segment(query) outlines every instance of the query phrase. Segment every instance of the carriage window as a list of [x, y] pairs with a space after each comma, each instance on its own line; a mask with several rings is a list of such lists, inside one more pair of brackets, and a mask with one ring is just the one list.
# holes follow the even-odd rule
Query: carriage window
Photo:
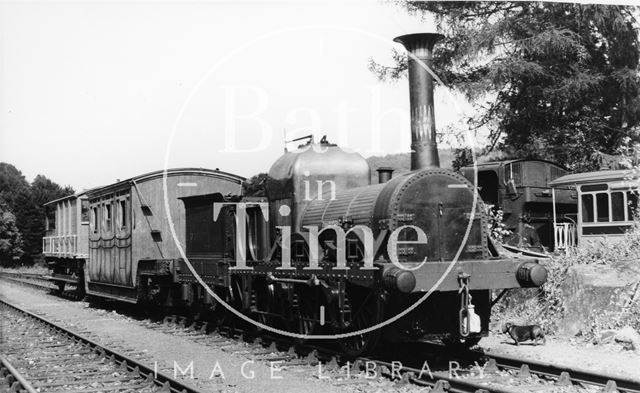
[[622, 192], [612, 192], [611, 195], [611, 201], [612, 221], [625, 221], [624, 197]]
[[582, 222], [594, 222], [593, 205], [593, 195], [589, 194], [584, 194], [581, 196], [582, 202]]
[[55, 210], [51, 208], [47, 208], [46, 212], [46, 216], [47, 230], [54, 230], [56, 227], [56, 219], [55, 221], [56, 212]]
[[88, 222], [89, 220], [89, 204], [88, 200], [84, 199], [86, 200], [81, 200], [81, 222]]
[[522, 174], [521, 163], [516, 162], [508, 165], [505, 169], [505, 182], [510, 182], [508, 181], [513, 180], [514, 184], [518, 186], [522, 185]]
[[608, 193], [597, 193], [596, 196], [597, 222], [610, 222], [609, 212], [609, 208]]
[[106, 232], [111, 231], [112, 225], [112, 207], [111, 203], [107, 203], [109, 204], [105, 204], [105, 214], [104, 225]]
[[98, 207], [93, 207], [91, 210], [91, 219], [90, 224], [92, 228], [93, 233], [98, 233], [98, 226], [99, 218], [98, 211]]
[[119, 203], [119, 221], [120, 229], [126, 229], [127, 225], [128, 225], [127, 221], [127, 217], [126, 200], [120, 200]]
[[628, 220], [634, 220], [637, 214], [638, 200], [638, 191], [628, 191], [627, 194], [627, 202], [628, 216]]

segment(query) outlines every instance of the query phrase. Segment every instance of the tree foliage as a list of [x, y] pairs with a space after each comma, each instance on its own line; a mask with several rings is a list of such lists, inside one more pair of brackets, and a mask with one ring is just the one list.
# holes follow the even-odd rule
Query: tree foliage
[[42, 238], [45, 233], [45, 211], [42, 205], [49, 201], [73, 194], [74, 190], [70, 186], [62, 187], [42, 175], [38, 175], [30, 185], [21, 172], [11, 164], [5, 163], [0, 163], [0, 204], [4, 206], [4, 211], [12, 215], [15, 219], [15, 225], [21, 236], [21, 243], [15, 246], [24, 251], [24, 259], [28, 260], [34, 255], [41, 253]]
[[[506, 149], [521, 157], [550, 159], [577, 170], [586, 170], [595, 168], [595, 153], [599, 151], [610, 154], [616, 154], [640, 141], [640, 93], [638, 23], [633, 14], [634, 7], [540, 2], [411, 2], [401, 1], [401, 5], [417, 15], [431, 14], [435, 16], [437, 27], [447, 37], [435, 47], [434, 70], [446, 85], [461, 91], [479, 107], [478, 115], [468, 121], [471, 128], [489, 126], [491, 133], [490, 148]], [[397, 78], [406, 71], [404, 55], [395, 54], [397, 67], [385, 67], [373, 63], [371, 69], [383, 78]]]
[[0, 265], [9, 265], [13, 263], [14, 258], [20, 259], [24, 253], [22, 236], [16, 224], [16, 217], [8, 209], [6, 203], [0, 202]]
[[250, 197], [262, 197], [266, 196], [265, 184], [268, 177], [268, 173], [259, 173], [246, 180], [243, 184], [243, 195]]

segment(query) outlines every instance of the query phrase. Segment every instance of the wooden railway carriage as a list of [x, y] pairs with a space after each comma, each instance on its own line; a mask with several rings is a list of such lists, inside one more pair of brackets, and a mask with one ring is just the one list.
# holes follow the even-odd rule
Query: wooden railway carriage
[[88, 228], [89, 224], [88, 203], [86, 192], [82, 192], [55, 200], [44, 204], [46, 215], [45, 227], [47, 232], [42, 240], [43, 253], [48, 264], [53, 271], [49, 279], [57, 283], [60, 289], [64, 289], [66, 283], [76, 284], [80, 281], [79, 288], [81, 292], [83, 288], [83, 276], [82, 269], [88, 257]]
[[[162, 301], [175, 282], [175, 261], [180, 255], [170, 230], [169, 218], [165, 210], [163, 186], [164, 171], [157, 171], [91, 190], [82, 195], [85, 211], [85, 219], [78, 236], [85, 236], [84, 257], [72, 274], [84, 273], [85, 289], [87, 294], [131, 302], [146, 300]], [[171, 219], [179, 244], [185, 245], [185, 230], [184, 207], [178, 198], [215, 192], [225, 195], [240, 195], [243, 178], [216, 170], [188, 168], [184, 169], [170, 169], [166, 171], [166, 182]], [[59, 280], [59, 274], [50, 279]]]
[[554, 199], [560, 189], [572, 189], [578, 200], [578, 209], [577, 220], [554, 222], [556, 247], [565, 250], [585, 242], [597, 242], [605, 240], [618, 241], [623, 238], [625, 232], [633, 225], [638, 204], [639, 175], [637, 170], [605, 170], [601, 171], [571, 174], [556, 179], [550, 183], [553, 188]]

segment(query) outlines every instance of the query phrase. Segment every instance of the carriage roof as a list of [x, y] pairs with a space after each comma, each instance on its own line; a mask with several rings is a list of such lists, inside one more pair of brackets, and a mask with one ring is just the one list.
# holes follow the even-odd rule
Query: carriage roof
[[608, 170], [588, 172], [571, 174], [560, 177], [548, 183], [551, 187], [575, 185], [576, 184], [605, 183], [615, 181], [624, 181], [624, 180], [637, 182], [640, 176], [640, 171], [630, 169], [626, 170]]
[[170, 169], [153, 171], [127, 179], [105, 186], [92, 189], [86, 192], [89, 197], [93, 197], [134, 183], [140, 183], [161, 178], [166, 174], [167, 177], [174, 176], [184, 176], [193, 175], [220, 178], [218, 179], [227, 180], [239, 184], [246, 180], [244, 177], [221, 171], [217, 169], [195, 168], [172, 168]]

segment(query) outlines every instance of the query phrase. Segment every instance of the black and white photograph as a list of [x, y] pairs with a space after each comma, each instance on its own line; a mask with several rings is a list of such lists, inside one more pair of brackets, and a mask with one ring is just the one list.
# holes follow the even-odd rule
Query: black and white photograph
[[640, 4], [633, 0], [606, 2], [502, 1], [317, 0], [0, 0], [0, 392], [148, 393], [640, 393]]

